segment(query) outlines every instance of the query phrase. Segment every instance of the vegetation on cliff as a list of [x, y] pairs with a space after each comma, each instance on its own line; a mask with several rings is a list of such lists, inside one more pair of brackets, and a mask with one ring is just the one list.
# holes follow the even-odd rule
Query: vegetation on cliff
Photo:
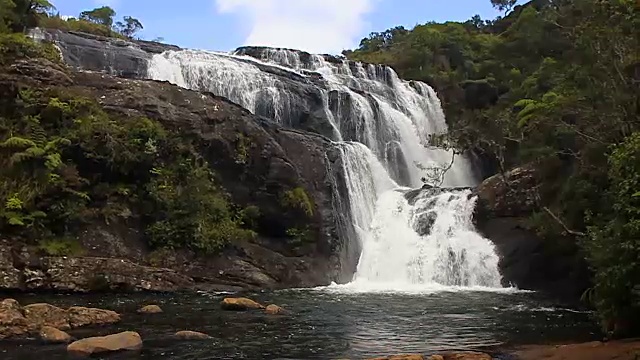
[[[624, 333], [630, 331], [628, 319], [640, 317], [640, 147], [640, 105], [639, 101], [640, 67], [640, 3], [633, 0], [594, 1], [534, 0], [522, 6], [517, 6], [503, 18], [485, 22], [477, 16], [467, 22], [427, 23], [408, 30], [400, 26], [362, 39], [359, 49], [344, 52], [350, 59], [391, 65], [404, 78], [425, 81], [435, 86], [443, 98], [451, 130], [449, 141], [459, 149], [472, 149], [487, 159], [496, 174], [526, 164], [534, 163], [544, 178], [538, 192], [539, 213], [532, 216], [531, 227], [550, 242], [576, 241], [581, 244], [594, 272], [594, 287], [587, 293], [599, 310], [608, 330]], [[491, 0], [500, 9], [509, 9], [515, 1]]]

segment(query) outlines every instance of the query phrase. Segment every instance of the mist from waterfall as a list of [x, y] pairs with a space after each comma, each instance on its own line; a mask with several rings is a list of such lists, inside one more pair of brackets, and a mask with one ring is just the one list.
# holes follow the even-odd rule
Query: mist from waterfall
[[[169, 81], [183, 87], [212, 93], [226, 97], [258, 115], [265, 116], [287, 127], [302, 127], [301, 118], [322, 119], [324, 134], [332, 139], [340, 152], [352, 229], [357, 238], [342, 241], [355, 241], [361, 250], [357, 270], [352, 282], [342, 288], [357, 290], [397, 290], [448, 286], [500, 288], [498, 258], [491, 243], [476, 232], [471, 220], [476, 200], [468, 190], [436, 191], [425, 190], [412, 200], [404, 195], [411, 188], [422, 186], [426, 167], [446, 167], [454, 159], [452, 152], [430, 146], [430, 136], [447, 133], [447, 127], [439, 99], [432, 87], [420, 82], [401, 80], [390, 67], [359, 63], [333, 57], [278, 49], [261, 49], [257, 57], [254, 49], [240, 49], [232, 54], [188, 50], [167, 52], [153, 56], [148, 72], [152, 79]], [[474, 186], [475, 182], [467, 159], [458, 155], [443, 180], [443, 187]]]

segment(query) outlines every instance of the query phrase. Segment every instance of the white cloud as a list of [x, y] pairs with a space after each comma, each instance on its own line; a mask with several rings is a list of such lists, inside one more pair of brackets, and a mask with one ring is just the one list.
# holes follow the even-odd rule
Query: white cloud
[[223, 13], [241, 15], [241, 21], [248, 21], [249, 33], [244, 42], [245, 45], [258, 45], [299, 49], [317, 53], [339, 53], [342, 49], [351, 48], [357, 44], [362, 36], [367, 24], [364, 18], [378, 0], [216, 0], [218, 13]]
[[108, 6], [114, 8], [120, 4], [120, 0], [95, 0], [93, 1], [96, 7], [97, 6]]

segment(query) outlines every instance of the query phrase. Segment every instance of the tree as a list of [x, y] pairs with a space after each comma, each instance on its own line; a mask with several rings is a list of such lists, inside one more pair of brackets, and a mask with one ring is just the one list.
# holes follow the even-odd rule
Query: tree
[[14, 12], [16, 4], [11, 0], [0, 0], [0, 32], [5, 32], [9, 30], [9, 26], [11, 25]]
[[516, 4], [517, 0], [491, 0], [491, 2], [495, 8], [496, 8], [501, 11], [507, 11], [509, 10]]
[[45, 15], [49, 11], [55, 8], [48, 0], [10, 0], [5, 4], [0, 1], [0, 5], [8, 5], [10, 13], [11, 4], [14, 3], [13, 12], [10, 16], [10, 22], [13, 31], [18, 32], [23, 31], [29, 28], [37, 27], [39, 23], [40, 18]]
[[97, 24], [104, 25], [110, 28], [113, 24], [113, 19], [116, 13], [112, 8], [107, 6], [102, 7], [91, 10], [82, 12], [80, 15], [80, 19], [92, 22]]
[[117, 22], [115, 26], [116, 30], [121, 34], [129, 38], [133, 38], [136, 33], [140, 30], [144, 28], [141, 22], [138, 19], [128, 16], [123, 17], [124, 22]]

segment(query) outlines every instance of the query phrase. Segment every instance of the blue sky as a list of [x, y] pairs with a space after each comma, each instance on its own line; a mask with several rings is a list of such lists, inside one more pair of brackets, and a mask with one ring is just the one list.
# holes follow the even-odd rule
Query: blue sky
[[360, 40], [372, 31], [382, 31], [398, 25], [403, 25], [409, 28], [428, 21], [465, 20], [476, 14], [490, 20], [500, 14], [492, 8], [489, 0], [180, 0], [51, 0], [61, 15], [77, 16], [81, 11], [107, 4], [117, 11], [118, 18], [129, 15], [139, 19], [145, 28], [141, 35], [145, 40], [163, 36], [166, 42], [189, 48], [227, 51], [243, 45], [260, 45], [296, 48], [318, 53], [338, 53], [343, 49], [356, 47]]

